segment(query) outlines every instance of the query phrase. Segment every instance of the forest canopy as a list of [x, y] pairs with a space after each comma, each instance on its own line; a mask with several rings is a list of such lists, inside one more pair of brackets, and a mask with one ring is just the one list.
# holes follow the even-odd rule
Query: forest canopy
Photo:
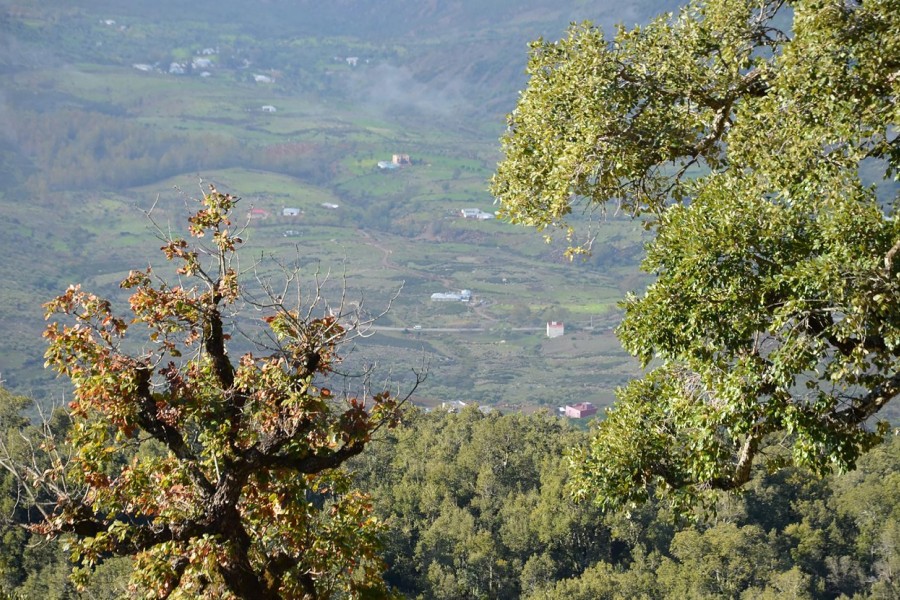
[[[571, 456], [578, 478], [576, 493], [613, 509], [657, 495], [679, 504], [696, 500], [712, 489], [734, 489], [746, 483], [756, 462], [775, 469], [790, 463], [820, 472], [851, 468], [862, 453], [881, 440], [888, 427], [871, 421], [900, 391], [900, 260], [900, 221], [896, 218], [895, 189], [881, 182], [895, 176], [900, 165], [900, 104], [900, 1], [704, 0], [633, 30], [619, 29], [611, 40], [590, 24], [573, 26], [561, 42], [536, 41], [531, 48], [528, 85], [511, 115], [502, 143], [505, 154], [491, 185], [503, 213], [511, 221], [540, 228], [563, 224], [575, 208], [629, 211], [653, 233], [641, 267], [656, 278], [643, 294], [626, 297], [619, 338], [650, 372], [619, 391], [618, 401], [586, 447]], [[874, 184], [860, 175], [879, 172]]]

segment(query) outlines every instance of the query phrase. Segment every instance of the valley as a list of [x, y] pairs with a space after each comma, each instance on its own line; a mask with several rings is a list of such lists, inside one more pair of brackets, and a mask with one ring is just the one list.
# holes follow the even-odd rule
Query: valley
[[[459, 34], [463, 15], [454, 7], [405, 14], [394, 30], [361, 30], [359, 24], [324, 25], [313, 34], [299, 17], [273, 25], [277, 3], [238, 21], [195, 20], [173, 8], [164, 22], [151, 22], [126, 2], [90, 6], [2, 4], [6, 53], [0, 67], [5, 82], [0, 99], [0, 170], [4, 175], [0, 198], [7, 225], [2, 244], [0, 331], [6, 341], [0, 348], [0, 373], [7, 387], [36, 396], [63, 396], [67, 390], [43, 370], [40, 304], [74, 283], [125, 302], [117, 283], [132, 269], [157, 261], [158, 242], [145, 212], [161, 225], [175, 229], [208, 183], [240, 196], [248, 276], [277, 277], [279, 260], [300, 266], [309, 277], [331, 272], [328, 293], [362, 302], [374, 315], [391, 306], [370, 337], [358, 340], [354, 366], [377, 363], [402, 385], [405, 373], [426, 363], [430, 374], [417, 399], [428, 406], [453, 399], [526, 411], [580, 401], [609, 404], [616, 388], [638, 371], [635, 363], [621, 350], [614, 335], [620, 298], [647, 283], [636, 267], [644, 239], [641, 225], [619, 215], [581, 215], [579, 234], [595, 236], [594, 253], [584, 261], [564, 259], [564, 235], [547, 244], [540, 233], [492, 219], [463, 219], [463, 208], [490, 215], [496, 209], [486, 187], [499, 157], [497, 137], [523, 83], [524, 44], [547, 30], [561, 33], [569, 10], [522, 12], [522, 19]], [[431, 294], [471, 289], [472, 302], [433, 302]], [[566, 336], [548, 340], [543, 329], [548, 320], [565, 322]], [[611, 9], [596, 6], [591, 16], [615, 21]], [[394, 155], [408, 155], [408, 164], [384, 169]], [[414, 33], [444, 23], [434, 37]], [[215, 14], [215, 8], [200, 5], [197, 14]]]

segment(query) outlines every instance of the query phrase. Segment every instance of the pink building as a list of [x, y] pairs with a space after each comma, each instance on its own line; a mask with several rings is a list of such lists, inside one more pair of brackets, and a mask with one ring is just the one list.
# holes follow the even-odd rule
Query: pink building
[[576, 419], [584, 418], [595, 415], [597, 413], [597, 409], [591, 402], [582, 402], [571, 405], [567, 405], [565, 408], [565, 413], [566, 417]]

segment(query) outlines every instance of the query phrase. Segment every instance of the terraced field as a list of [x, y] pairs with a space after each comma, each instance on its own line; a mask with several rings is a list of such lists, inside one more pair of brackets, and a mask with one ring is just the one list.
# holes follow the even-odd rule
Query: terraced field
[[[66, 393], [42, 368], [41, 303], [75, 282], [123, 301], [117, 283], [131, 268], [160, 263], [159, 243], [146, 213], [162, 228], [178, 229], [202, 187], [211, 182], [242, 197], [236, 220], [244, 228], [247, 277], [278, 277], [278, 261], [299, 265], [309, 275], [332, 273], [324, 292], [362, 302], [374, 314], [392, 302], [391, 309], [347, 361], [350, 369], [375, 362], [399, 381], [416, 365], [428, 364], [429, 377], [418, 398], [424, 404], [456, 399], [525, 410], [582, 400], [609, 403], [614, 388], [635, 372], [635, 365], [619, 348], [612, 331], [622, 294], [646, 285], [637, 268], [643, 233], [638, 224], [613, 215], [591, 220], [596, 252], [584, 262], [563, 260], [564, 242], [545, 243], [542, 234], [495, 220], [465, 220], [459, 215], [462, 208], [495, 209], [487, 188], [498, 154], [504, 110], [512, 109], [525, 55], [524, 44], [540, 19], [497, 32], [497, 55], [519, 42], [515, 76], [497, 70], [498, 81], [440, 79], [466, 70], [453, 60], [443, 68], [425, 58], [455, 53], [450, 34], [428, 38], [403, 37], [403, 44], [332, 34], [262, 38], [231, 23], [221, 28], [189, 22], [152, 23], [116, 4], [23, 8], [0, 2], [6, 15], [0, 30], [12, 49], [0, 63], [3, 76], [0, 203], [7, 226], [2, 239], [0, 306], [0, 371], [6, 386], [43, 397]], [[170, 74], [170, 63], [188, 64], [208, 49], [214, 52], [208, 76]], [[431, 293], [470, 289], [475, 296], [470, 303], [431, 302]], [[547, 320], [565, 321], [566, 336], [550, 340], [543, 332]], [[395, 154], [409, 154], [412, 164], [391, 170], [377, 167]], [[266, 218], [248, 218], [250, 208], [265, 210]], [[352, 52], [361, 56], [353, 68], [343, 58]], [[548, 12], [548, 27], [559, 32], [561, 25]], [[132, 67], [138, 61], [152, 66], [148, 72]], [[297, 216], [284, 216], [285, 208], [299, 209]], [[259, 73], [272, 82], [256, 82]]]

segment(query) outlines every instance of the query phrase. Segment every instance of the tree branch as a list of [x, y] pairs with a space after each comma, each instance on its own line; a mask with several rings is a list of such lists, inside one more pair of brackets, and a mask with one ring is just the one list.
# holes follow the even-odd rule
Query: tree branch
[[854, 401], [852, 407], [834, 413], [834, 420], [846, 426], [856, 426], [861, 424], [878, 412], [889, 402], [900, 394], [900, 371], [891, 377], [883, 381], [873, 388], [870, 392]]
[[224, 331], [221, 315], [218, 309], [218, 304], [222, 299], [221, 295], [215, 293], [212, 300], [213, 306], [205, 309], [204, 338], [204, 346], [206, 351], [213, 360], [214, 368], [222, 390], [230, 390], [234, 384], [234, 368], [227, 356]]
[[889, 249], [884, 258], [884, 268], [885, 276], [890, 278], [893, 270], [893, 264], [894, 258], [898, 251], [900, 251], [900, 239]]
[[352, 457], [361, 453], [365, 447], [364, 443], [350, 443], [342, 446], [338, 449], [327, 453], [310, 455], [302, 457], [286, 455], [263, 456], [261, 465], [270, 468], [288, 468], [304, 474], [313, 474], [329, 469], [335, 469]]
[[146, 365], [136, 367], [137, 383], [137, 397], [139, 405], [139, 409], [137, 413], [138, 425], [155, 439], [163, 444], [180, 460], [187, 466], [187, 470], [192, 480], [206, 497], [214, 493], [214, 487], [202, 472], [197, 465], [197, 459], [179, 430], [163, 422], [158, 416], [156, 404], [150, 388], [152, 372], [151, 368]]

